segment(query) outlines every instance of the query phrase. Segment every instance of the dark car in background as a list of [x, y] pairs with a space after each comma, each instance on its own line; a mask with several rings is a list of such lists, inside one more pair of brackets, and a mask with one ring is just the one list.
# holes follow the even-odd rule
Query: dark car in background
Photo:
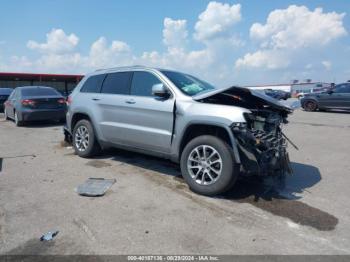
[[48, 120], [63, 121], [65, 120], [66, 106], [66, 101], [64, 97], [57, 91], [51, 87], [33, 86], [28, 86], [24, 87], [19, 87], [15, 88], [5, 103], [4, 111], [6, 119], [13, 119], [18, 127], [29, 121], [37, 121]]
[[291, 96], [290, 92], [288, 92], [281, 90], [266, 89], [265, 91], [264, 89], [265, 94], [278, 100], [286, 100], [291, 97]]
[[0, 88], [0, 112], [3, 112], [4, 110], [4, 104], [5, 102], [8, 98], [12, 92], [14, 90], [11, 88]]
[[332, 89], [325, 92], [317, 93], [306, 94], [301, 100], [301, 105], [303, 109], [307, 111], [326, 110], [331, 109], [350, 110], [350, 83], [343, 83], [337, 85]]

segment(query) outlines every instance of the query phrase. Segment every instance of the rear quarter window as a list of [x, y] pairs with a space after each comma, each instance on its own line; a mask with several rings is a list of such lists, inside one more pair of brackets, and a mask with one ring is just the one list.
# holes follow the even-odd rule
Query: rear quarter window
[[99, 93], [101, 89], [101, 86], [106, 75], [104, 74], [100, 75], [98, 75], [90, 76], [84, 83], [81, 89], [80, 88], [80, 92], [87, 93]]

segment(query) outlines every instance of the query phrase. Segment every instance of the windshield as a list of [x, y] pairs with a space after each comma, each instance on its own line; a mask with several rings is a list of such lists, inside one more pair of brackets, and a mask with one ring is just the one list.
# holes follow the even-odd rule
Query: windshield
[[208, 83], [195, 77], [190, 75], [177, 72], [169, 71], [161, 71], [169, 80], [173, 82], [175, 86], [179, 88], [182, 92], [186, 94], [186, 95], [193, 96], [197, 94], [215, 89], [215, 87]]

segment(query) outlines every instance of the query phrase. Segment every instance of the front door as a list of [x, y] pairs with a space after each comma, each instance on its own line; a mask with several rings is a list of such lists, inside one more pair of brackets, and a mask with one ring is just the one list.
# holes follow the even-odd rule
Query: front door
[[162, 98], [152, 95], [152, 88], [154, 85], [161, 84], [165, 85], [159, 78], [150, 72], [142, 71], [134, 71], [131, 83], [130, 96], [127, 102], [129, 106], [127, 112], [127, 119], [125, 127], [127, 131], [125, 136], [133, 146], [159, 152], [168, 153], [170, 152], [171, 141], [173, 126], [173, 112], [175, 99], [168, 88], [169, 94], [169, 98]]

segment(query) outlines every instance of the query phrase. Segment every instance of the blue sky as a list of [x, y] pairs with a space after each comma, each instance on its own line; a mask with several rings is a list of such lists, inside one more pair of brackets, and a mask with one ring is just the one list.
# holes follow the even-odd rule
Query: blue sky
[[3, 0], [1, 4], [0, 29], [0, 71], [15, 71], [57, 73], [84, 73], [98, 68], [134, 64], [143, 64], [177, 69], [195, 74], [218, 85], [239, 84], [258, 84], [288, 82], [293, 79], [307, 79], [341, 82], [350, 79], [350, 16], [350, 5], [348, 1], [215, 1], [138, 1], [134, 0], [122, 1], [94, 1], [90, 0], [60, 1], [9, 1]]

